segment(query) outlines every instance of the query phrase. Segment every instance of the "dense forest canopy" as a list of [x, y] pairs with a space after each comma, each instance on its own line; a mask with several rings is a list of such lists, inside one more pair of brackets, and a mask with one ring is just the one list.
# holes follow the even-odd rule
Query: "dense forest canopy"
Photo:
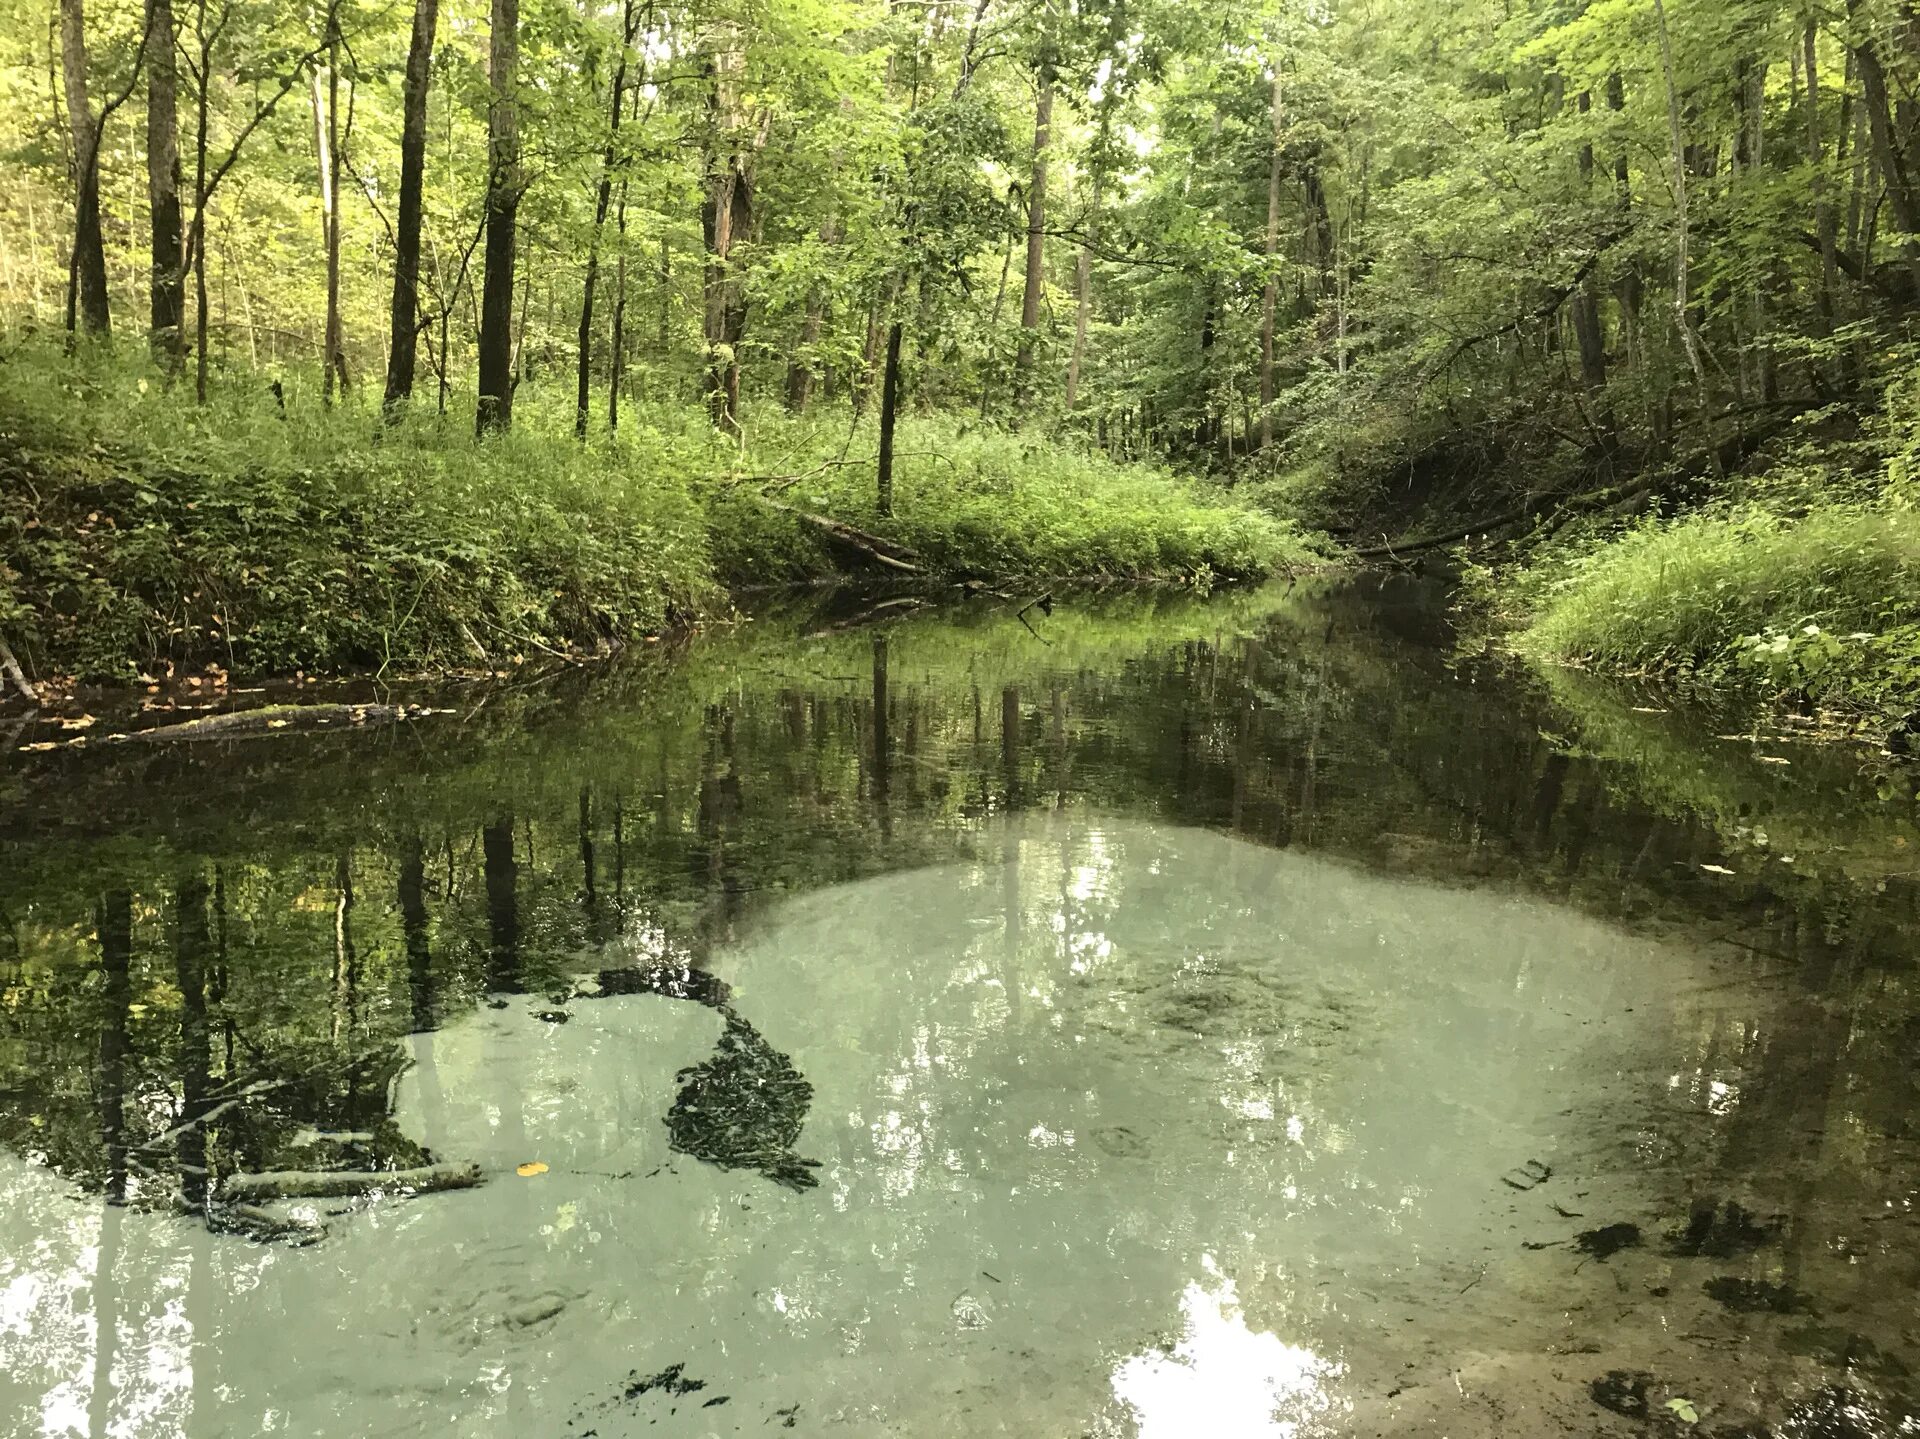
[[584, 427], [618, 425], [621, 399], [703, 401], [728, 431], [757, 405], [864, 407], [891, 385], [900, 404], [1072, 427], [1117, 452], [1271, 474], [1307, 500], [1340, 480], [1444, 463], [1578, 458], [1625, 476], [1655, 460], [1724, 469], [1794, 418], [1855, 397], [1899, 368], [1902, 318], [1920, 290], [1920, 20], [1896, 0], [1471, 0], [1457, 4], [1282, 0], [1219, 8], [1154, 0], [668, 0], [261, 4], [245, 0], [8, 0], [5, 24], [5, 300], [11, 325], [149, 335], [160, 361], [199, 383], [252, 366], [508, 423], [516, 392], [571, 396]]

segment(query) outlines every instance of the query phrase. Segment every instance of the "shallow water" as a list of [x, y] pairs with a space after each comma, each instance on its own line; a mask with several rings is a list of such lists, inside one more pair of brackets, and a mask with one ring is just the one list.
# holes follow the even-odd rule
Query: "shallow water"
[[[1913, 807], [1900, 778], [1777, 736], [1716, 740], [1714, 720], [1644, 696], [1534, 688], [1451, 654], [1432, 593], [1352, 587], [1193, 601], [1077, 598], [1029, 631], [995, 606], [861, 624], [851, 609], [786, 614], [619, 671], [450, 697], [454, 711], [399, 730], [158, 750], [69, 750], [12, 770], [0, 845], [0, 1434], [847, 1435], [1911, 1434], [1920, 1248]], [[233, 1175], [407, 1170], [477, 1164], [477, 1188], [236, 1205]]]

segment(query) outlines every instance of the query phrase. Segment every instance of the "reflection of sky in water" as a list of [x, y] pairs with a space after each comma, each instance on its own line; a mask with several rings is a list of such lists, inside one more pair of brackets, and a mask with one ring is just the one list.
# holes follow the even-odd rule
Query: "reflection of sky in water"
[[1327, 1422], [1346, 1409], [1330, 1388], [1344, 1367], [1268, 1333], [1252, 1329], [1241, 1312], [1234, 1281], [1224, 1276], [1212, 1256], [1202, 1256], [1206, 1279], [1188, 1284], [1180, 1301], [1186, 1332], [1170, 1353], [1154, 1350], [1125, 1359], [1112, 1374], [1112, 1391], [1137, 1415], [1140, 1439], [1180, 1439], [1201, 1433], [1220, 1439], [1302, 1439], [1334, 1432]]

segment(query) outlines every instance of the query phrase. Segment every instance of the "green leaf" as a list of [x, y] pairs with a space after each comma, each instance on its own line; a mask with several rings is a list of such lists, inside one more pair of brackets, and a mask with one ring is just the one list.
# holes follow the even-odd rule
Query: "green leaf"
[[1676, 1398], [1668, 1401], [1664, 1407], [1677, 1416], [1684, 1423], [1690, 1425], [1699, 1423], [1699, 1415], [1692, 1401], [1685, 1398]]

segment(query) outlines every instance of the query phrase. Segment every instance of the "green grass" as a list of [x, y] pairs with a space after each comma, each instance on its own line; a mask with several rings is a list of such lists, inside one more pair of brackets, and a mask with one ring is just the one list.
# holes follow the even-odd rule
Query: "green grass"
[[1699, 674], [1709, 678], [1759, 684], [1817, 699], [1848, 699], [1877, 709], [1912, 704], [1920, 692], [1920, 513], [1887, 505], [1822, 507], [1793, 518], [1756, 507], [1696, 515], [1675, 523], [1646, 525], [1584, 553], [1545, 562], [1503, 587], [1530, 614], [1518, 644], [1541, 658], [1588, 663], [1603, 669]]
[[221, 663], [239, 672], [334, 671], [391, 664], [414, 671], [615, 643], [725, 608], [727, 588], [824, 580], [858, 558], [827, 549], [816, 528], [750, 498], [768, 488], [786, 503], [879, 533], [918, 552], [927, 578], [1119, 577], [1205, 584], [1220, 578], [1256, 578], [1316, 561], [1295, 529], [1159, 471], [993, 428], [922, 416], [901, 424], [894, 518], [875, 514], [872, 422], [850, 428], [844, 411], [800, 421], [770, 407], [750, 413], [745, 444], [717, 436], [694, 405], [637, 405], [619, 435], [573, 441], [571, 407], [559, 390], [522, 389], [512, 435], [475, 443], [468, 414], [423, 415], [389, 428], [361, 395], [330, 409], [295, 391], [281, 408], [260, 378], [227, 379], [205, 409], [131, 355], [66, 358], [42, 345], [0, 350], [0, 630], [32, 671], [124, 679], [159, 665]]
[[[938, 576], [1110, 578], [1195, 581], [1257, 577], [1306, 567], [1322, 560], [1296, 529], [1252, 508], [1230, 503], [1219, 492], [1145, 465], [1116, 463], [1100, 452], [935, 415], [903, 425], [896, 458], [894, 516], [884, 521], [877, 513], [871, 457], [878, 445], [874, 426], [803, 425], [783, 419], [753, 434], [755, 452], [780, 454], [784, 472], [807, 477], [778, 491], [783, 503], [829, 516], [909, 545]], [[732, 584], [769, 584], [813, 579], [833, 569], [833, 558], [805, 526], [767, 511], [737, 491], [715, 494], [714, 552], [718, 572]]]

